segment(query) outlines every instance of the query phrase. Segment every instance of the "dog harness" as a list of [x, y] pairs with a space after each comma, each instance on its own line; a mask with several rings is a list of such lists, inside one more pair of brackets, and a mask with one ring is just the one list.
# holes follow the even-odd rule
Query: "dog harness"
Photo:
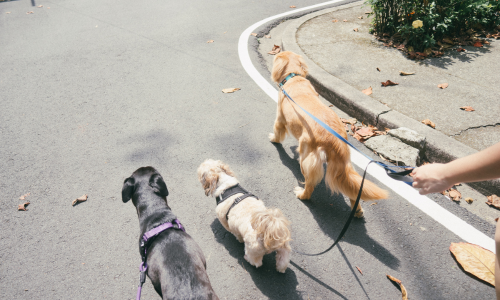
[[243, 200], [248, 197], [254, 197], [258, 199], [260, 199], [259, 198], [245, 190], [238, 184], [225, 190], [221, 195], [216, 197], [216, 204], [218, 205], [232, 196], [239, 193], [243, 193], [243, 195], [242, 195], [236, 199], [227, 212], [226, 216], [226, 220], [228, 220], [228, 216], [231, 209]]
[[291, 79], [296, 76], [301, 76], [303, 75], [292, 73], [290, 73], [282, 82], [278, 84], [280, 88], [283, 87], [284, 84]]
[[141, 295], [142, 286], [146, 280], [147, 268], [147, 247], [150, 242], [157, 236], [162, 232], [168, 229], [172, 228], [184, 231], [185, 232], [184, 228], [178, 219], [173, 220], [175, 221], [164, 223], [148, 231], [143, 235], [141, 240], [140, 249], [142, 260], [140, 267], [140, 283], [136, 299], [139, 300]]

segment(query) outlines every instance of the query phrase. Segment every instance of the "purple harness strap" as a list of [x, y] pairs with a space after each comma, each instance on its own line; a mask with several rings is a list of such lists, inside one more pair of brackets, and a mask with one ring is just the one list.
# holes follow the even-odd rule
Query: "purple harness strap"
[[[137, 294], [136, 299], [139, 300], [141, 295], [142, 287], [146, 279], [147, 269], [146, 254], [147, 250], [146, 245], [148, 241], [155, 237], [162, 232], [170, 228], [181, 230], [185, 232], [185, 229], [177, 218], [172, 222], [164, 223], [150, 230], [144, 234], [141, 240], [141, 244], [140, 246], [142, 259], [142, 263], [140, 265], [140, 282]], [[178, 226], [174, 228], [174, 222]]]

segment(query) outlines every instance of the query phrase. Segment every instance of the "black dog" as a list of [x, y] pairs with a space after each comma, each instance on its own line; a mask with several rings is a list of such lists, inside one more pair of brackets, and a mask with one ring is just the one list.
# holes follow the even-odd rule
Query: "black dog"
[[[146, 260], [148, 265], [147, 274], [158, 294], [164, 299], [218, 299], [210, 283], [206, 270], [206, 261], [201, 249], [191, 236], [181, 230], [172, 228], [161, 232], [147, 244]], [[122, 199], [124, 203], [131, 199], [137, 210], [140, 226], [140, 241], [145, 233], [160, 225], [177, 219], [167, 204], [168, 189], [161, 175], [152, 167], [143, 167], [138, 169], [128, 178], [124, 182], [122, 190]]]

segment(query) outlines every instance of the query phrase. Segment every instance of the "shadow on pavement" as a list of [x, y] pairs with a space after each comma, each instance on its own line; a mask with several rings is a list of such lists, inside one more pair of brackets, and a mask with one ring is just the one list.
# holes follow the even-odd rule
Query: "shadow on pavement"
[[[316, 187], [311, 197], [311, 201], [301, 201], [310, 211], [322, 231], [332, 239], [335, 240], [338, 236], [348, 217], [350, 210], [350, 205], [348, 205], [341, 194], [337, 194], [331, 195], [325, 184], [324, 179]], [[392, 269], [397, 269], [400, 265], [400, 260], [379, 243], [371, 238], [367, 233], [364, 219], [355, 219], [352, 222], [342, 241], [362, 247], [367, 252], [384, 264]], [[283, 165], [290, 169], [299, 182], [304, 180], [300, 170], [300, 165], [296, 157], [296, 147], [291, 147], [295, 157], [290, 157], [281, 144], [274, 144], [278, 152]], [[306, 249], [296, 249], [307, 253], [311, 252]], [[316, 253], [325, 250], [320, 248]], [[301, 243], [297, 238], [295, 243]]]

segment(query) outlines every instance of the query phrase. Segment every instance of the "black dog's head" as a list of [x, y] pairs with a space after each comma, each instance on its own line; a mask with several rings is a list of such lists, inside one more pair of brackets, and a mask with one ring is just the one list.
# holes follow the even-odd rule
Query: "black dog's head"
[[[152, 167], [148, 166], [149, 167], [142, 167], [136, 170], [129, 178], [125, 179], [122, 190], [122, 201], [125, 203], [134, 197], [134, 195], [139, 193], [143, 194], [148, 190], [163, 198], [165, 198], [169, 193], [166, 185], [162, 177], [156, 169]], [[134, 198], [134, 206], [136, 204]]]

